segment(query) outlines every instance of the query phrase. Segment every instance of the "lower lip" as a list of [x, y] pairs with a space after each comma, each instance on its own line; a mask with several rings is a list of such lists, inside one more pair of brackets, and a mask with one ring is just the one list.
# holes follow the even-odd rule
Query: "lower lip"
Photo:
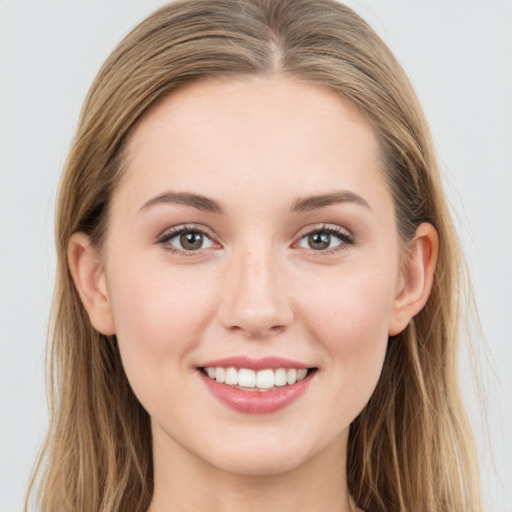
[[202, 378], [211, 393], [220, 401], [232, 409], [239, 412], [253, 414], [262, 414], [276, 412], [286, 407], [299, 398], [306, 390], [309, 385], [312, 376], [311, 372], [302, 380], [292, 385], [288, 385], [268, 391], [244, 391], [216, 381], [208, 377], [199, 371]]

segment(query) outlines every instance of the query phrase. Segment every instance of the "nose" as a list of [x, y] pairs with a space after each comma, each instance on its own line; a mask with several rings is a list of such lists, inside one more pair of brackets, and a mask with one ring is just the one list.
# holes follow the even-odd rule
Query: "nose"
[[237, 255], [233, 254], [231, 260], [227, 265], [225, 278], [226, 286], [223, 292], [223, 297], [219, 310], [220, 322], [231, 331], [237, 331], [247, 337], [252, 338], [262, 338], [270, 336], [283, 330], [292, 322], [293, 314], [282, 272], [276, 262], [276, 257], [271, 251], [262, 249], [257, 251], [246, 250]]

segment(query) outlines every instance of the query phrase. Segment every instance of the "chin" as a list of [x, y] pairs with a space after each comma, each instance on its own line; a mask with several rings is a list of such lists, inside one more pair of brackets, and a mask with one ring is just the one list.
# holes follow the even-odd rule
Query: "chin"
[[306, 462], [307, 458], [297, 456], [297, 454], [281, 454], [277, 455], [273, 454], [259, 452], [261, 453], [241, 454], [234, 454], [224, 453], [222, 457], [222, 461], [216, 461], [216, 468], [227, 473], [245, 476], [261, 477], [277, 475], [293, 471], [301, 466]]
[[203, 457], [206, 455], [210, 464], [227, 473], [248, 476], [273, 476], [294, 471], [307, 464], [314, 463], [314, 459], [327, 450], [333, 447], [332, 441], [327, 440], [329, 436], [324, 436], [316, 443], [312, 443], [311, 436], [304, 437], [299, 435], [295, 436], [289, 435], [284, 438], [278, 436], [266, 435], [259, 437], [255, 436], [243, 442], [239, 439], [233, 442], [229, 448], [224, 444], [208, 454], [203, 453]]

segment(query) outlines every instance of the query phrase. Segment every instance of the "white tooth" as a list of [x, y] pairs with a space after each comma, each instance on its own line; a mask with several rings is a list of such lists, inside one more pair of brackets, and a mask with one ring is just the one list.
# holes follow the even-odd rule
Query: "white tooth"
[[224, 383], [225, 381], [225, 369], [222, 367], [216, 367], [215, 370], [215, 379], [217, 382]]
[[238, 373], [237, 369], [233, 367], [230, 367], [226, 369], [225, 379], [225, 383], [229, 385], [237, 385], [238, 383]]
[[215, 379], [216, 375], [216, 372], [214, 367], [207, 367], [206, 370], [207, 375], [212, 379]]
[[274, 371], [271, 369], [267, 369], [265, 370], [261, 370], [257, 372], [256, 377], [256, 387], [263, 389], [269, 389], [274, 387]]
[[242, 368], [238, 372], [238, 384], [243, 387], [253, 388], [256, 384], [256, 375], [254, 370]]
[[287, 384], [291, 385], [297, 382], [297, 370], [292, 368], [291, 368], [287, 370]]
[[307, 373], [307, 369], [299, 369], [297, 373], [297, 381], [301, 381], [302, 380], [306, 377]]
[[287, 374], [286, 369], [282, 368], [280, 368], [274, 371], [274, 378], [275, 386], [285, 386], [287, 383]]

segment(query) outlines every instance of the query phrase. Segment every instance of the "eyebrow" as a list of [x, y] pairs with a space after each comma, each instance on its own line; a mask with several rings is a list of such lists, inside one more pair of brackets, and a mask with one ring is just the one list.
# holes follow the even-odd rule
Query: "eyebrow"
[[144, 204], [141, 209], [142, 210], [158, 204], [174, 204], [190, 206], [201, 211], [219, 214], [224, 213], [224, 210], [218, 202], [205, 196], [193, 193], [183, 192], [166, 192], [151, 199]]
[[[142, 206], [141, 211], [158, 204], [174, 204], [190, 206], [201, 211], [219, 214], [224, 214], [224, 209], [219, 202], [205, 196], [193, 193], [185, 192], [166, 192], [149, 200]], [[371, 210], [370, 206], [364, 198], [353, 192], [345, 190], [330, 193], [313, 195], [297, 199], [290, 210], [295, 213], [300, 213], [314, 210], [341, 203], [354, 203], [365, 207]]]
[[305, 212], [318, 209], [336, 204], [345, 203], [354, 203], [365, 207], [371, 210], [371, 209], [368, 203], [364, 198], [353, 192], [345, 190], [341, 190], [330, 193], [308, 196], [308, 197], [297, 199], [292, 208], [292, 212]]

